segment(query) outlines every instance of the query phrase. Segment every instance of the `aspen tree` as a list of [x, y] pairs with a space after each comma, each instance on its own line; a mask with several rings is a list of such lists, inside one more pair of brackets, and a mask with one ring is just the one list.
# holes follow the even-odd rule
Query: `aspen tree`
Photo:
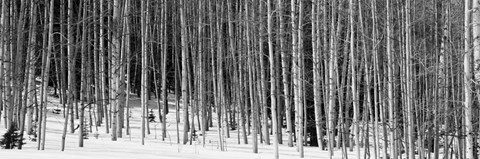
[[[36, 58], [36, 52], [35, 54], [36, 48], [33, 46], [36, 44], [37, 24], [37, 6], [35, 2], [31, 2], [30, 5], [30, 16], [31, 18], [29, 24], [31, 26], [29, 29], [29, 36], [27, 58], [28, 58], [26, 62], [27, 66], [26, 71], [26, 81], [25, 98], [26, 104], [23, 108], [22, 116], [22, 120], [20, 128], [20, 135], [22, 139], [24, 135], [25, 124], [27, 124], [26, 132], [29, 136], [32, 132], [33, 112], [34, 97], [36, 89], [34, 78]], [[19, 141], [18, 145], [18, 149], [22, 149], [23, 141]], [[0, 65], [0, 74], [4, 75], [3, 74], [3, 67], [4, 66]], [[0, 85], [3, 85], [2, 80], [3, 76], [0, 80]], [[1, 93], [0, 89], [0, 100], [3, 100]], [[3, 55], [0, 54], [0, 58], [3, 58]], [[0, 107], [2, 107], [2, 103], [0, 103]]]
[[186, 2], [183, 0], [181, 0], [179, 6], [180, 4], [180, 8], [181, 38], [181, 44], [182, 66], [182, 95], [183, 109], [184, 117], [183, 140], [183, 144], [186, 144], [188, 141], [188, 134], [189, 124], [187, 123], [188, 119], [189, 96], [188, 87], [188, 77], [187, 72], [188, 74], [187, 68], [188, 70], [187, 47], [187, 38], [186, 17]]
[[304, 11], [303, 0], [298, 0], [299, 7], [298, 8], [299, 12], [298, 21], [298, 25], [296, 28], [297, 33], [298, 43], [297, 49], [295, 53], [296, 58], [295, 59], [297, 64], [296, 69], [297, 67], [296, 77], [297, 95], [296, 93], [295, 98], [296, 111], [298, 115], [298, 129], [297, 145], [299, 150], [299, 154], [300, 158], [304, 158], [304, 135], [305, 135], [304, 131], [305, 127], [304, 122], [304, 109], [305, 105], [304, 98], [304, 61], [304, 49], [305, 51], [303, 40], [304, 42], [303, 33], [303, 24]]
[[201, 127], [202, 135], [202, 143], [205, 148], [206, 140], [206, 130], [208, 126], [207, 121], [207, 108], [206, 89], [205, 85], [206, 81], [206, 71], [205, 64], [206, 62], [205, 58], [207, 54], [206, 53], [203, 48], [205, 43], [200, 39], [204, 36], [203, 31], [204, 15], [204, 11], [201, 9], [205, 6], [202, 5], [208, 4], [207, 3], [203, 1], [199, 1], [198, 8], [198, 27], [197, 25], [199, 39], [198, 40], [198, 48], [199, 54], [198, 52], [199, 64], [199, 100], [202, 117], [201, 121], [201, 125], [198, 125]]
[[[31, 11], [30, 15], [31, 19], [30, 24], [33, 27], [30, 27], [30, 33], [29, 38], [30, 36], [29, 47], [29, 63], [28, 84], [28, 88], [26, 89], [28, 92], [27, 107], [27, 117], [26, 122], [27, 126], [26, 131], [27, 129], [27, 134], [32, 134], [32, 129], [33, 125], [32, 123], [34, 119], [33, 118], [34, 109], [33, 109], [35, 101], [35, 95], [37, 90], [35, 83], [35, 68], [34, 66], [37, 61], [36, 57], [37, 57], [36, 49], [35, 47], [37, 40], [37, 36], [33, 36], [37, 34], [37, 6], [35, 3], [31, 3]], [[1, 67], [2, 71], [3, 66], [0, 66]]]
[[128, 59], [127, 55], [129, 51], [126, 46], [129, 45], [126, 40], [128, 35], [126, 29], [126, 24], [124, 19], [127, 17], [128, 12], [127, 12], [130, 6], [128, 5], [129, 1], [124, 1], [123, 3], [119, 2], [116, 7], [117, 7], [117, 18], [115, 24], [117, 32], [117, 50], [118, 54], [117, 59], [117, 67], [116, 71], [118, 72], [116, 82], [117, 80], [117, 96], [115, 100], [117, 100], [117, 137], [122, 139], [123, 135], [123, 130], [125, 118], [126, 96], [127, 92], [126, 91], [126, 64]]
[[377, 19], [376, 0], [372, 0], [371, 2], [372, 14], [372, 48], [373, 74], [372, 79], [373, 77], [373, 88], [374, 92], [373, 111], [371, 111], [373, 118], [371, 119], [372, 121], [373, 130], [374, 146], [374, 157], [379, 159], [380, 155], [379, 153], [380, 149], [380, 144], [379, 129], [378, 131], [379, 125], [378, 126], [379, 118], [379, 99], [380, 94], [378, 89], [379, 85], [379, 81], [377, 80], [378, 76], [378, 58], [377, 31], [378, 33], [377, 26]]
[[82, 58], [81, 63], [81, 78], [84, 80], [81, 80], [80, 96], [81, 104], [80, 112], [79, 131], [79, 147], [83, 147], [83, 136], [85, 128], [84, 129], [85, 124], [84, 121], [85, 109], [87, 101], [87, 91], [88, 87], [87, 78], [87, 49], [86, 45], [87, 41], [86, 42], [87, 30], [88, 30], [86, 26], [87, 8], [87, 2], [85, 1], [83, 2], [82, 25], [83, 30], [81, 36], [82, 40], [81, 45], [81, 54]]
[[[260, 0], [259, 7], [259, 17], [260, 25], [258, 26], [260, 34], [259, 36], [258, 34], [259, 41], [258, 39], [259, 44], [258, 51], [259, 55], [260, 71], [260, 84], [261, 90], [260, 88], [261, 97], [260, 95], [261, 100], [260, 101], [261, 105], [262, 117], [262, 123], [263, 133], [265, 134], [265, 138], [264, 140], [267, 145], [270, 145], [269, 130], [268, 125], [267, 104], [266, 76], [265, 67], [264, 52], [263, 50], [264, 46], [264, 42], [262, 34], [266, 31], [264, 31], [264, 26], [261, 24], [264, 24], [263, 15], [262, 16], [264, 9], [264, 3]], [[269, 14], [271, 13], [266, 13]]]
[[331, 159], [333, 155], [334, 128], [334, 123], [335, 109], [334, 111], [335, 105], [335, 91], [336, 85], [335, 81], [336, 79], [335, 74], [335, 70], [333, 70], [337, 67], [335, 66], [337, 58], [336, 42], [337, 42], [335, 34], [335, 25], [336, 7], [337, 7], [335, 1], [332, 6], [332, 8], [331, 15], [332, 15], [331, 19], [330, 44], [328, 68], [328, 84], [329, 88], [328, 95], [328, 127], [327, 125], [328, 133], [328, 147], [330, 154], [329, 154]]
[[[162, 100], [163, 98], [162, 119], [163, 123], [162, 124], [162, 140], [163, 140], [167, 137], [166, 126], [167, 126], [166, 121], [166, 117], [168, 109], [168, 105], [167, 82], [167, 59], [168, 55], [167, 50], [167, 30], [166, 28], [167, 24], [166, 19], [167, 21], [167, 10], [166, 12], [167, 6], [167, 1], [164, 0], [162, 4], [163, 4], [162, 9], [161, 7], [162, 13], [161, 17], [162, 17], [161, 27], [160, 31], [162, 32], [161, 34], [161, 38], [163, 38], [162, 43], [162, 60], [163, 58], [162, 67]], [[201, 133], [204, 134], [206, 133]]]
[[141, 0], [141, 35], [143, 35], [141, 39], [141, 57], [142, 61], [141, 78], [141, 110], [142, 113], [141, 118], [141, 137], [142, 143], [140, 144], [144, 145], [145, 133], [146, 117], [147, 98], [147, 74], [148, 70], [147, 55], [148, 57], [147, 50], [147, 34], [148, 36], [147, 27], [147, 16], [146, 3], [149, 3], [145, 0]]
[[130, 135], [130, 101], [131, 83], [131, 79], [130, 81], [131, 75], [131, 60], [130, 41], [131, 43], [130, 27], [131, 23], [130, 22], [130, 5], [131, 1], [127, 0], [125, 3], [124, 14], [125, 14], [124, 19], [124, 33], [125, 39], [124, 43], [125, 43], [124, 47], [125, 53], [125, 60], [126, 78], [125, 82], [126, 88], [125, 93], [126, 91], [125, 100], [125, 105], [126, 109], [124, 113], [125, 118], [126, 134], [126, 135]]
[[[4, 101], [5, 99], [3, 110], [5, 111], [4, 115], [5, 129], [9, 129], [13, 123], [13, 107], [12, 86], [13, 82], [12, 75], [12, 48], [11, 49], [12, 43], [12, 38], [11, 40], [13, 29], [10, 27], [11, 23], [11, 17], [10, 13], [12, 9], [11, 5], [12, 1], [2, 1], [2, 18], [4, 30], [5, 34], [2, 48], [4, 49], [4, 56], [2, 60], [8, 62], [4, 62], [4, 71], [5, 75], [4, 84], [5, 85], [4, 90]], [[36, 131], [39, 133], [41, 131]]]
[[[215, 32], [217, 37], [216, 55], [216, 66], [214, 70], [217, 72], [216, 77], [215, 96], [217, 116], [217, 120], [220, 146], [221, 151], [224, 151], [224, 136], [226, 132], [228, 137], [228, 131], [227, 133], [228, 128], [227, 119], [222, 117], [222, 113], [227, 114], [226, 110], [224, 94], [224, 81], [223, 77], [224, 73], [223, 68], [223, 37], [222, 33], [223, 23], [223, 18], [222, 16], [224, 11], [223, 8], [223, 1], [217, 1], [216, 6], [216, 25], [217, 27]], [[212, 51], [213, 58], [215, 56]]]
[[123, 90], [120, 89], [120, 78], [125, 78], [121, 76], [121, 69], [120, 60], [121, 56], [120, 37], [120, 11], [121, 9], [119, 0], [114, 0], [112, 5], [113, 9], [113, 14], [112, 19], [109, 24], [112, 29], [112, 42], [110, 46], [111, 52], [109, 57], [111, 57], [110, 62], [111, 60], [110, 75], [110, 101], [112, 116], [112, 120], [111, 118], [112, 123], [111, 127], [112, 135], [111, 140], [116, 142], [119, 133], [121, 133], [121, 126], [119, 122], [120, 114], [119, 110], [121, 106], [119, 97]]
[[245, 31], [247, 42], [246, 40], [247, 46], [247, 53], [248, 59], [247, 64], [249, 75], [248, 74], [249, 82], [249, 88], [250, 104], [252, 113], [252, 137], [253, 153], [258, 153], [258, 142], [257, 125], [258, 120], [257, 116], [258, 112], [257, 106], [255, 100], [255, 96], [254, 92], [255, 92], [253, 80], [253, 69], [252, 67], [253, 63], [253, 59], [251, 47], [250, 34], [250, 27], [251, 25], [249, 21], [250, 20], [250, 16], [249, 12], [251, 11], [249, 4], [250, 0], [245, 3], [245, 5], [246, 33]]
[[[480, 0], [472, 0], [472, 7], [471, 11], [472, 23], [473, 50], [474, 59], [473, 64], [474, 80], [476, 84], [475, 88], [477, 88], [477, 98], [480, 94], [479, 86], [480, 76]], [[474, 149], [479, 147], [473, 145], [478, 145], [479, 139], [474, 137], [475, 127], [478, 132], [478, 126], [473, 126], [474, 121], [479, 121], [472, 118], [475, 114], [471, 111], [468, 111], [475, 105], [471, 105], [467, 110], [465, 110], [467, 121], [466, 119], [467, 131], [466, 129], [467, 137], [467, 159], [474, 158], [474, 153], [479, 151], [475, 151]], [[467, 12], [467, 7], [465, 7], [465, 12]], [[471, 48], [465, 48], [466, 50]], [[464, 25], [467, 27], [467, 24]], [[475, 99], [471, 99], [472, 101]], [[467, 15], [466, 16], [467, 19]]]
[[[5, 74], [5, 68], [4, 68], [6, 61], [6, 53], [7, 55], [6, 49], [4, 45], [6, 42], [6, 37], [8, 36], [2, 36], [4, 37], [0, 38], [0, 63], [0, 74], [4, 75]], [[4, 94], [5, 90], [3, 86], [4, 86], [5, 82], [5, 76], [1, 76], [0, 79], [0, 85], [2, 85], [2, 87], [0, 87], [0, 123], [2, 120], [2, 113], [4, 110], [4, 103], [5, 105], [4, 98]], [[5, 12], [7, 11], [5, 11], [7, 8], [6, 3], [4, 0], [0, 3], [2, 4], [2, 9], [0, 13], [0, 30], [2, 33], [6, 33], [7, 29], [7, 27], [5, 27]], [[5, 126], [7, 125], [6, 123]]]
[[[292, 61], [297, 60], [298, 56], [297, 52], [298, 48], [297, 39], [298, 41], [297, 32], [297, 26], [298, 28], [296, 13], [297, 13], [296, 6], [297, 4], [297, 0], [291, 0], [290, 9], [291, 16], [292, 42]], [[293, 91], [295, 111], [295, 123], [298, 119], [298, 115], [297, 109], [296, 111], [298, 104], [297, 105], [298, 96], [297, 98], [298, 92], [297, 93], [298, 82], [297, 78], [298, 70], [298, 63], [293, 61], [292, 65], [292, 71]], [[293, 146], [293, 140], [289, 139], [294, 137], [289, 135], [288, 139], [289, 145]], [[287, 106], [287, 113], [291, 113], [288, 108]], [[293, 132], [293, 128], [289, 130]], [[298, 122], [294, 124], [298, 125]], [[287, 130], [288, 132], [288, 128], [287, 126]], [[296, 135], [299, 133], [295, 133]], [[291, 142], [292, 144], [289, 143]]]
[[[465, 146], [466, 152], [466, 159], [474, 159], [474, 150], [473, 129], [472, 120], [473, 94], [473, 90], [472, 75], [472, 54], [471, 47], [470, 16], [470, 1], [466, 0], [465, 3], [464, 36], [464, 50], [465, 52], [463, 60], [464, 66], [463, 65], [464, 73], [464, 95], [465, 101], [464, 105], [465, 109], [464, 111], [466, 140]], [[480, 44], [478, 38], [480, 31], [476, 30], [473, 35], [475, 37], [474, 44], [474, 60], [480, 60], [480, 46], [476, 46], [475, 44]], [[477, 10], [479, 6], [478, 1], [473, 0], [473, 9]], [[476, 16], [480, 15], [478, 13], [479, 11], [475, 11], [475, 15], [471, 18], [476, 20], [471, 22], [480, 22]], [[474, 61], [476, 66], [474, 70], [478, 68], [479, 61]], [[479, 24], [475, 23], [475, 28], [472, 30], [478, 29]], [[480, 79], [480, 75], [476, 75], [476, 80]], [[480, 74], [476, 70], [475, 73]]]
[[99, 16], [100, 18], [99, 22], [100, 27], [99, 34], [100, 38], [99, 39], [99, 64], [102, 66], [99, 66], [99, 71], [100, 75], [99, 75], [101, 86], [101, 94], [102, 106], [104, 107], [103, 111], [104, 111], [106, 133], [108, 134], [110, 130], [110, 124], [109, 120], [111, 120], [110, 118], [109, 111], [107, 103], [108, 97], [109, 99], [107, 92], [106, 94], [107, 87], [108, 89], [106, 78], [106, 73], [107, 71], [105, 67], [104, 63], [106, 63], [106, 55], [107, 53], [105, 49], [105, 34], [104, 36], [105, 32], [104, 15], [104, 0], [100, 0], [100, 6], [99, 4], [100, 10]]
[[322, 80], [321, 71], [321, 56], [320, 58], [321, 53], [320, 46], [322, 43], [320, 33], [321, 29], [320, 16], [320, 7], [321, 5], [319, 1], [312, 6], [312, 15], [311, 19], [312, 23], [312, 42], [313, 48], [312, 46], [313, 56], [313, 80], [314, 100], [315, 122], [315, 126], [317, 135], [316, 139], [321, 151], [323, 148], [323, 135], [321, 135], [322, 131], [321, 120], [321, 104], [322, 100], [321, 96], [322, 92], [321, 84]]
[[45, 66], [44, 70], [42, 74], [43, 78], [43, 85], [42, 91], [44, 92], [42, 98], [42, 102], [44, 106], [43, 113], [42, 118], [43, 116], [42, 123], [43, 121], [42, 128], [42, 136], [40, 141], [41, 143], [40, 149], [43, 150], [45, 149], [45, 140], [47, 112], [46, 106], [48, 102], [47, 95], [48, 97], [47, 90], [49, 77], [50, 65], [50, 57], [53, 51], [53, 29], [54, 5], [54, 1], [50, 1], [49, 10], [50, 8], [49, 15], [49, 23], [48, 36], [49, 34], [48, 40], [48, 44], [46, 53], [44, 57], [47, 58], [43, 61], [45, 62]]
[[[272, 8], [272, 4], [271, 0], [267, 0], [267, 21], [268, 43], [269, 52], [270, 72], [270, 92], [271, 106], [271, 110], [273, 135], [274, 151], [274, 158], [277, 159], [279, 158], [278, 145], [278, 130], [277, 125], [278, 127], [277, 120], [277, 105], [276, 92], [275, 61], [275, 57], [273, 47], [273, 37], [272, 33], [273, 27], [273, 18], [272, 20], [273, 15]], [[266, 136], [269, 136], [268, 132], [267, 132]]]
[[356, 158], [360, 159], [360, 147], [359, 142], [360, 144], [359, 133], [359, 104], [357, 90], [357, 78], [356, 67], [357, 67], [355, 55], [355, 32], [354, 25], [355, 27], [354, 20], [355, 10], [354, 5], [355, 7], [355, 2], [354, 0], [350, 0], [349, 3], [349, 12], [350, 34], [350, 56], [351, 62], [350, 66], [352, 76], [351, 78], [352, 84], [351, 88], [352, 92], [353, 107], [354, 111], [353, 117], [354, 135], [356, 147]]
[[278, 2], [278, 7], [280, 26], [280, 31], [279, 29], [280, 35], [280, 42], [281, 50], [280, 48], [281, 53], [282, 73], [283, 79], [282, 77], [283, 89], [284, 99], [286, 109], [285, 109], [287, 125], [287, 129], [286, 129], [288, 136], [287, 135], [288, 145], [289, 147], [293, 147], [292, 124], [291, 117], [291, 103], [290, 90], [290, 86], [288, 78], [289, 65], [288, 62], [288, 53], [283, 49], [285, 44], [284, 31], [285, 31], [284, 24], [284, 18], [283, 11], [284, 7], [283, 0], [277, 0]]
[[[101, 95], [102, 93], [100, 79], [100, 73], [99, 69], [100, 65], [99, 60], [100, 53], [99, 52], [100, 45], [98, 44], [99, 42], [99, 35], [98, 31], [99, 29], [98, 25], [94, 25], [94, 43], [94, 74], [95, 78], [94, 82], [95, 88], [95, 93], [96, 115], [97, 117], [96, 126], [101, 126], [103, 117], [102, 97]], [[99, 3], [95, 1], [93, 5], [94, 11], [94, 16], [99, 16]]]
[[395, 117], [394, 110], [395, 112], [394, 103], [394, 69], [394, 62], [393, 64], [394, 59], [392, 51], [392, 35], [391, 22], [390, 18], [392, 13], [390, 8], [391, 4], [391, 0], [387, 0], [386, 3], [386, 7], [387, 11], [386, 16], [386, 30], [387, 34], [386, 39], [387, 37], [386, 45], [387, 61], [388, 65], [387, 68], [388, 76], [387, 74], [388, 82], [388, 104], [389, 116], [390, 132], [389, 137], [390, 156], [391, 156], [395, 159], [397, 158], [396, 143], [396, 131], [395, 133], [396, 126]]
[[[26, 20], [28, 9], [28, 1], [21, 0], [14, 3], [15, 7], [14, 6], [13, 14], [15, 18], [16, 24], [15, 23], [16, 31], [16, 42], [12, 46], [12, 50], [14, 50], [12, 55], [13, 69], [12, 76], [14, 80], [13, 83], [13, 100], [14, 105], [12, 105], [11, 110], [13, 120], [12, 120], [14, 127], [19, 129], [23, 121], [22, 117], [23, 115], [22, 111], [24, 106], [22, 98], [24, 89], [25, 64], [24, 66], [25, 58], [25, 52], [24, 48], [25, 34], [24, 35], [25, 29]], [[20, 8], [16, 7], [20, 6]], [[17, 14], [17, 10], [19, 11]], [[17, 4], [20, 3], [20, 5]]]
[[406, 0], [405, 11], [405, 46], [405, 60], [406, 60], [405, 64], [406, 64], [405, 68], [406, 73], [405, 77], [406, 83], [406, 102], [407, 111], [406, 109], [407, 115], [406, 113], [407, 119], [407, 130], [408, 134], [406, 134], [408, 137], [408, 158], [413, 159], [414, 159], [415, 156], [414, 151], [414, 124], [413, 117], [414, 119], [412, 95], [413, 91], [412, 85], [411, 62], [411, 8], [411, 4], [410, 0]]

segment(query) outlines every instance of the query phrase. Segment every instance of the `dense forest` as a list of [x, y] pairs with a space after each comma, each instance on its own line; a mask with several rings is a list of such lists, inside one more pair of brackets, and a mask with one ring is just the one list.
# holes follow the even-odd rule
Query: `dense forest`
[[[20, 131], [20, 137], [35, 135], [39, 150], [45, 149], [47, 114], [51, 110], [63, 115], [62, 152], [65, 147], [65, 135], [80, 131], [78, 145], [83, 148], [83, 131], [92, 131], [92, 126], [110, 133], [112, 142], [130, 133], [131, 98], [141, 98], [141, 117], [142, 143], [149, 125], [148, 114], [154, 111], [163, 125], [161, 139], [166, 140], [166, 124], [177, 124], [177, 143], [191, 144], [195, 133], [203, 134], [214, 129], [218, 131], [219, 149], [224, 150], [223, 139], [238, 137], [238, 144], [251, 144], [253, 153], [258, 153], [258, 144], [274, 145], [277, 159], [279, 143], [296, 148], [300, 157], [304, 155], [304, 146], [318, 147], [318, 151], [328, 151], [332, 159], [334, 149], [355, 154], [356, 158], [435, 158], [478, 159], [480, 147], [480, 108], [480, 0], [225, 0], [1, 0], [0, 25], [0, 112], [6, 129]], [[51, 109], [49, 98], [59, 98], [62, 106]], [[175, 112], [177, 123], [167, 123], [166, 115]], [[175, 104], [169, 108], [167, 99], [173, 99]], [[239, 131], [238, 136], [230, 136], [231, 131]], [[156, 99], [155, 107], [146, 102]], [[205, 145], [205, 134], [198, 139]], [[17, 148], [23, 149], [21, 139]], [[183, 128], [178, 128], [178, 123], [183, 123]]]

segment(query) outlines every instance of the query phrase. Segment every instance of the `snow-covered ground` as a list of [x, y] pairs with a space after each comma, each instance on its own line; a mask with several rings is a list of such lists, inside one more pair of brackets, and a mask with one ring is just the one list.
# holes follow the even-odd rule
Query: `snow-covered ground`
[[[116, 141], [111, 141], [110, 134], [106, 134], [104, 125], [98, 128], [98, 132], [93, 127], [88, 139], [84, 140], [84, 147], [78, 147], [78, 131], [74, 134], [67, 132], [66, 146], [65, 151], [61, 152], [61, 137], [64, 119], [62, 118], [62, 114], [55, 114], [48, 110], [45, 151], [37, 151], [37, 143], [29, 141], [27, 137], [23, 150], [10, 150], [0, 149], [0, 159], [17, 159], [30, 158], [41, 159], [45, 158], [52, 159], [100, 158], [105, 159], [139, 159], [162, 158], [171, 158], [228, 159], [264, 159], [273, 158], [273, 145], [267, 145], [259, 143], [258, 155], [252, 152], [251, 136], [249, 136], [249, 145], [238, 144], [237, 131], [230, 131], [231, 137], [226, 140], [226, 151], [221, 151], [218, 147], [218, 135], [216, 127], [212, 127], [206, 134], [206, 141], [205, 148], [199, 141], [195, 141], [190, 145], [177, 144], [177, 138], [175, 120], [175, 112], [173, 100], [170, 104], [170, 112], [167, 116], [167, 137], [164, 142], [161, 139], [161, 123], [150, 123], [151, 134], [146, 135], [145, 145], [141, 145], [141, 135], [140, 100], [137, 98], [131, 98], [132, 115], [131, 124], [131, 135], [127, 136], [123, 130], [123, 138], [120, 138]], [[322, 151], [317, 147], [305, 147], [305, 158], [317, 158], [315, 159], [329, 158], [328, 151]], [[299, 154], [296, 150], [296, 147], [289, 147], [285, 144], [279, 146], [279, 150], [280, 158], [299, 158]], [[57, 98], [49, 97], [50, 102], [49, 109], [56, 108], [59, 102]], [[156, 100], [153, 99], [149, 102], [154, 112], [158, 112], [156, 105]], [[0, 126], [0, 135], [4, 134], [6, 130], [2, 119]], [[336, 150], [333, 158], [342, 158], [341, 151]], [[354, 158], [354, 152], [348, 152], [348, 158]], [[182, 136], [183, 123], [180, 123], [180, 135]], [[97, 138], [92, 134], [98, 134]], [[199, 136], [200, 141], [203, 137]]]

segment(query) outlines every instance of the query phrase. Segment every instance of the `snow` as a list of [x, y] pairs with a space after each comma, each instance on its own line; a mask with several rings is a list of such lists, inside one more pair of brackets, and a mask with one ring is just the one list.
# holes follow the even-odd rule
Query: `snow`
[[[249, 136], [249, 145], [238, 144], [237, 130], [230, 131], [230, 137], [226, 141], [226, 147], [227, 151], [221, 151], [218, 147], [218, 135], [216, 126], [212, 127], [207, 133], [205, 147], [201, 144], [202, 136], [198, 136], [199, 141], [195, 141], [190, 145], [177, 144], [176, 128], [175, 121], [175, 110], [173, 100], [169, 100], [170, 112], [167, 116], [167, 137], [164, 142], [161, 139], [161, 123], [150, 123], [151, 134], [147, 134], [145, 140], [145, 145], [141, 145], [141, 135], [140, 100], [137, 98], [131, 98], [132, 114], [131, 123], [131, 135], [125, 135], [125, 128], [123, 132], [123, 138], [118, 138], [117, 141], [111, 141], [110, 134], [106, 134], [104, 125], [98, 128], [98, 132], [92, 126], [93, 132], [89, 134], [89, 139], [84, 140], [84, 147], [78, 147], [78, 130], [73, 134], [67, 132], [65, 151], [61, 152], [61, 138], [64, 120], [61, 113], [57, 115], [48, 110], [45, 151], [38, 151], [36, 142], [29, 141], [27, 135], [23, 150], [10, 150], [0, 149], [0, 159], [8, 158], [23, 159], [37, 158], [60, 159], [80, 159], [91, 158], [114, 159], [124, 159], [140, 158], [144, 159], [155, 158], [166, 158], [183, 159], [181, 158], [196, 159], [265, 159], [274, 158], [273, 151], [273, 144], [269, 145], [259, 143], [257, 155], [252, 152], [251, 136]], [[328, 151], [322, 151], [317, 147], [304, 147], [305, 155], [307, 159], [314, 158], [318, 159], [329, 158]], [[279, 146], [279, 150], [280, 158], [299, 158], [299, 154], [296, 150], [296, 147], [289, 147], [285, 144]], [[49, 109], [54, 109], [59, 105], [58, 98], [49, 97], [50, 104]], [[156, 99], [151, 99], [149, 103], [154, 112], [157, 113], [156, 103]], [[3, 135], [6, 131], [3, 119], [0, 125], [0, 134]], [[341, 150], [336, 150], [333, 158], [342, 158]], [[349, 152], [349, 158], [354, 158], [354, 152]], [[182, 122], [179, 126], [181, 136], [183, 135], [182, 130]], [[98, 138], [93, 135], [98, 133]], [[286, 139], [286, 133], [283, 138]], [[88, 114], [86, 111], [86, 118]]]

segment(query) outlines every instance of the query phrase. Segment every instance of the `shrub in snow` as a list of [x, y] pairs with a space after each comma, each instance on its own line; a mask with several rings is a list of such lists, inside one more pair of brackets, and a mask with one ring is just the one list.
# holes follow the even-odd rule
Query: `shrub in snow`
[[[14, 125], [11, 125], [7, 132], [6, 132], [0, 140], [0, 147], [3, 149], [13, 149], [19, 145], [17, 144], [21, 141], [22, 143], [24, 139], [22, 138], [21, 137], [17, 128], [16, 129]], [[24, 142], [23, 144], [25, 144]]]

